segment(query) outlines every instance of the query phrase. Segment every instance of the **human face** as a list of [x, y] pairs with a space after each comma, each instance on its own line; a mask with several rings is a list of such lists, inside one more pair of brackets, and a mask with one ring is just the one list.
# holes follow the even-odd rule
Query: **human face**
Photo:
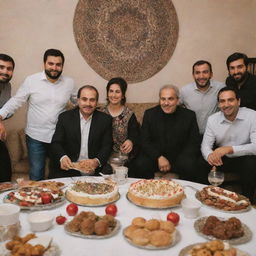
[[229, 64], [229, 75], [233, 77], [235, 81], [237, 81], [239, 83], [244, 81], [247, 72], [247, 68], [245, 64], [243, 59], [239, 59], [234, 61]]
[[11, 80], [13, 73], [14, 68], [13, 67], [12, 62], [0, 60], [0, 83], [7, 83]]
[[239, 109], [240, 103], [240, 98], [239, 101], [236, 97], [235, 93], [232, 91], [225, 91], [221, 93], [220, 93], [218, 102], [220, 110], [224, 113], [224, 115], [228, 120], [232, 121], [235, 119]]
[[108, 99], [110, 104], [115, 105], [121, 105], [121, 102], [123, 98], [123, 96], [120, 86], [117, 84], [113, 84], [109, 87], [108, 94]]
[[79, 98], [78, 99], [78, 105], [81, 113], [85, 119], [88, 119], [91, 114], [95, 111], [97, 104], [97, 95], [95, 91], [91, 89], [86, 88], [82, 90]]
[[50, 82], [54, 82], [57, 81], [61, 74], [63, 69], [63, 65], [62, 58], [59, 56], [48, 56], [45, 63], [44, 64], [45, 71], [47, 78]]
[[176, 94], [174, 90], [175, 89], [166, 88], [161, 90], [160, 95], [159, 103], [162, 109], [166, 114], [170, 114], [174, 112], [175, 112], [176, 109], [179, 101], [179, 99]]
[[193, 75], [194, 79], [199, 90], [203, 90], [208, 88], [210, 84], [210, 80], [212, 77], [212, 71], [211, 73], [209, 65], [205, 63], [206, 64], [198, 65], [194, 66]]

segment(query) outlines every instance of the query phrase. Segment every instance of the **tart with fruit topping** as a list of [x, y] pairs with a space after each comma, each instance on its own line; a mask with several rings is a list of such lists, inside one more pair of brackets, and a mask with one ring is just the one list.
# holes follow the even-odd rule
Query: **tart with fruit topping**
[[38, 187], [24, 187], [15, 191], [8, 193], [4, 200], [5, 202], [17, 204], [24, 207], [28, 207], [37, 206], [56, 203], [62, 201], [63, 201], [63, 192], [60, 190], [53, 190], [48, 188]]
[[68, 188], [66, 192], [66, 198], [70, 201], [77, 204], [82, 205], [103, 205], [118, 200], [119, 198], [118, 188], [115, 182], [109, 180], [97, 179], [91, 179], [89, 178], [84, 180], [80, 180], [76, 182], [71, 184]]
[[129, 188], [127, 196], [130, 201], [137, 205], [142, 206], [154, 208], [166, 208], [178, 205], [185, 196], [183, 187], [178, 183], [172, 180], [168, 180], [162, 179], [158, 180], [152, 179], [147, 180], [140, 180], [131, 184]]

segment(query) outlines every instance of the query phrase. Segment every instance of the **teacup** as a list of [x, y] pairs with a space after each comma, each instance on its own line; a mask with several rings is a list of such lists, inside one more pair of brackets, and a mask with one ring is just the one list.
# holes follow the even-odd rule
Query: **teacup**
[[126, 182], [128, 175], [128, 168], [124, 166], [118, 166], [114, 168], [114, 175], [115, 179], [118, 184], [124, 184]]
[[199, 210], [200, 210], [202, 204], [201, 203], [194, 200], [192, 200], [187, 198], [182, 200], [181, 204], [184, 215], [187, 218], [197, 218], [199, 214]]

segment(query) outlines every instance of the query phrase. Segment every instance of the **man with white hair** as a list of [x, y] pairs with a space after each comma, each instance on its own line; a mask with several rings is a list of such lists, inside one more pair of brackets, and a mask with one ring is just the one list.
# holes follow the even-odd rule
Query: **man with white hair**
[[194, 180], [197, 158], [200, 151], [200, 136], [195, 114], [193, 111], [183, 108], [179, 106], [179, 91], [177, 87], [172, 85], [166, 85], [160, 89], [159, 96], [159, 105], [150, 109], [146, 110], [144, 115], [141, 133], [141, 145], [142, 151], [139, 157], [135, 161], [133, 168], [131, 172], [133, 176], [143, 178], [153, 178], [155, 172], [159, 171], [163, 173], [172, 172], [179, 174], [180, 178], [188, 180]]

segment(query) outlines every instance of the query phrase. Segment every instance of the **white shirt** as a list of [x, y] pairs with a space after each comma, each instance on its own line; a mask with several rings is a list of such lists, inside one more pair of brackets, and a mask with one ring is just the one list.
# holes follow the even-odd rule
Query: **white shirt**
[[210, 85], [208, 89], [209, 90], [203, 91], [199, 90], [195, 82], [186, 85], [180, 89], [180, 103], [185, 105], [185, 107], [195, 112], [200, 132], [200, 135], [204, 133], [208, 117], [217, 111], [218, 108], [217, 95], [220, 89], [224, 87], [225, 85], [224, 83], [213, 80], [210, 80]]
[[226, 156], [231, 157], [236, 157], [248, 155], [256, 155], [256, 111], [244, 107], [240, 108], [234, 121], [227, 120], [222, 112], [218, 112], [210, 116], [208, 120], [206, 128], [201, 147], [201, 150], [204, 157], [207, 161], [208, 155], [214, 151], [212, 149], [215, 142], [217, 147], [226, 146], [232, 146], [234, 153]]
[[79, 157], [77, 161], [84, 160], [84, 159], [88, 159], [88, 141], [90, 128], [92, 119], [92, 114], [86, 121], [84, 118], [80, 112], [79, 111], [80, 116], [80, 120], [81, 136], [81, 145]]
[[26, 134], [32, 138], [42, 142], [50, 143], [53, 135], [59, 114], [65, 110], [66, 103], [68, 102], [74, 89], [74, 83], [73, 79], [61, 75], [55, 83], [51, 83], [47, 78], [44, 71], [27, 77], [16, 93], [0, 110], [0, 114], [4, 119], [7, 115], [12, 114], [25, 102], [28, 101], [27, 122], [26, 128], [25, 130]]

